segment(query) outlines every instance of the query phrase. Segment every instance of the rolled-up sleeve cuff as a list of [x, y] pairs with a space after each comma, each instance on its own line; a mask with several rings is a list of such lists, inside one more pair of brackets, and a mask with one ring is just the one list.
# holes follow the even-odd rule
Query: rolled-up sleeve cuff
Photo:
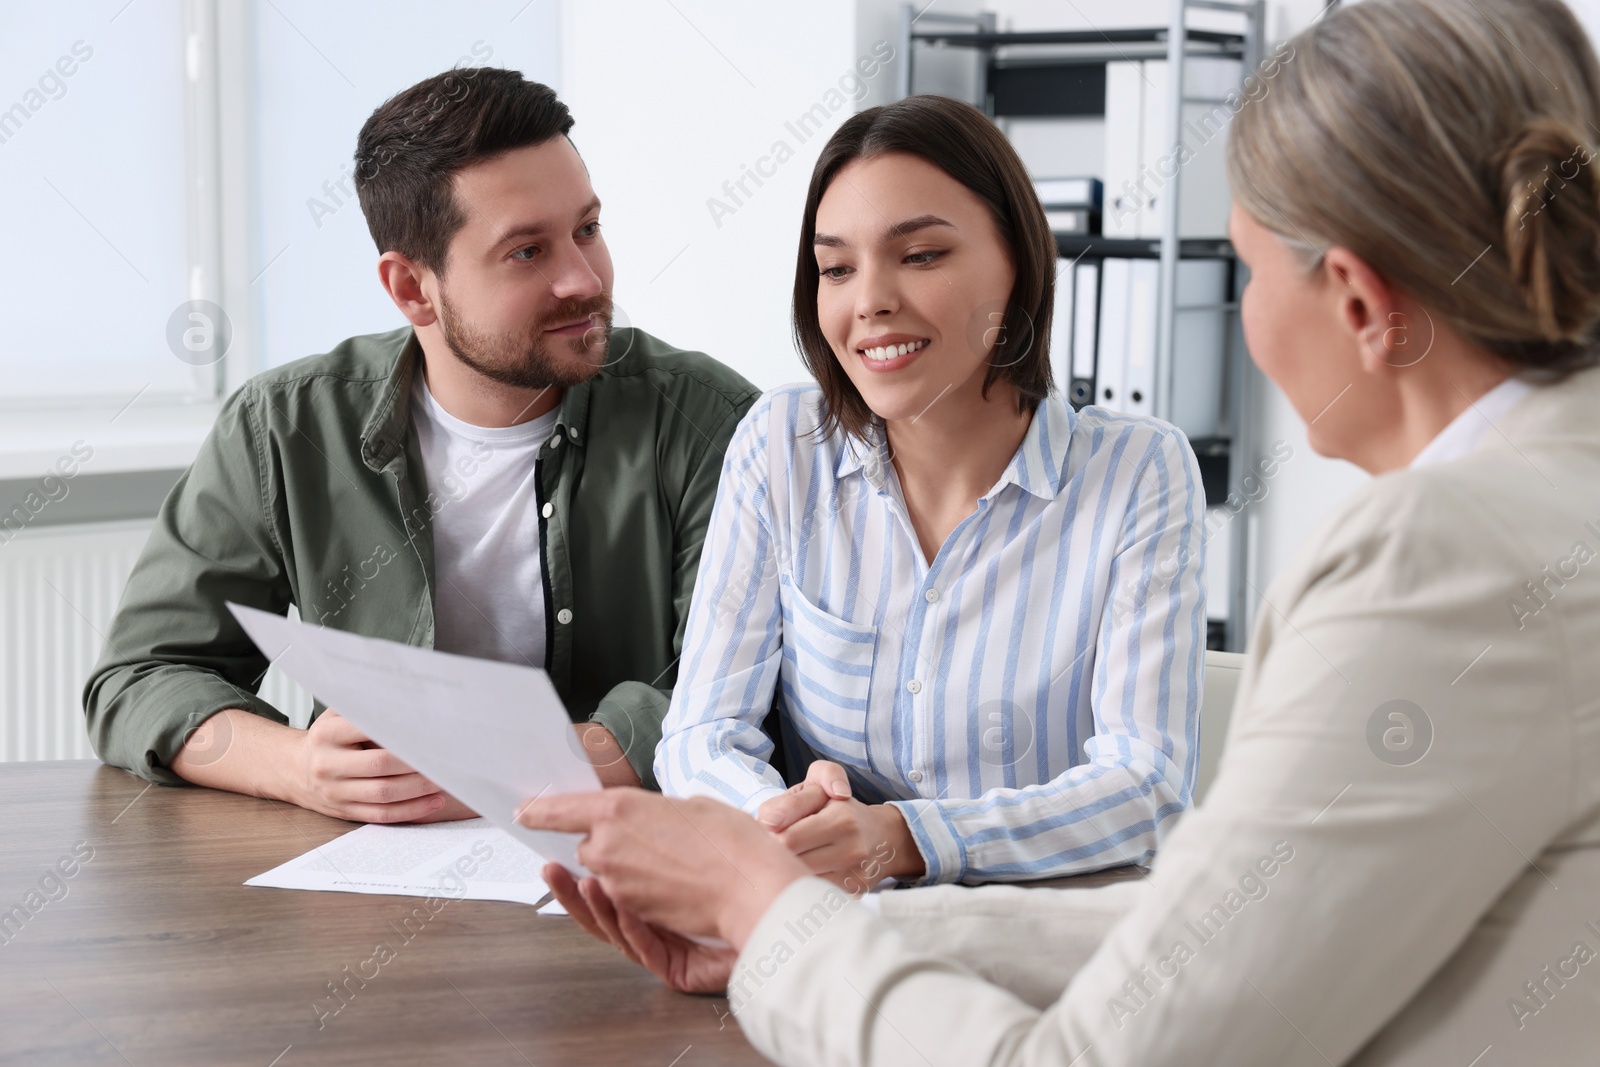
[[929, 885], [959, 881], [967, 872], [967, 850], [941, 805], [935, 800], [919, 799], [889, 802], [899, 809], [912, 834], [924, 862], [925, 874], [921, 879], [902, 879], [906, 885]]
[[742, 810], [753, 817], [758, 816], [760, 808], [769, 800], [782, 795], [787, 791], [783, 789], [769, 785], [761, 788], [747, 799], [742, 806]]
[[289, 719], [266, 701], [206, 671], [168, 668], [134, 686], [133, 690], [116, 694], [103, 718], [109, 725], [102, 736], [90, 736], [103, 762], [126, 769], [150, 781], [172, 785], [188, 784], [171, 769], [174, 758], [195, 731], [215, 713], [235, 707], [284, 725]]
[[669, 695], [642, 682], [630, 681], [615, 686], [601, 701], [589, 721], [602, 725], [612, 736], [623, 750], [630, 765], [646, 789], [659, 792], [660, 788], [654, 769], [656, 751], [662, 736], [662, 724], [670, 703]]

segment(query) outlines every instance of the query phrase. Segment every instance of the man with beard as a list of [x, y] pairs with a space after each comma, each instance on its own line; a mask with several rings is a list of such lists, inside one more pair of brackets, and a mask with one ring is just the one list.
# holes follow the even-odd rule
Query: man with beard
[[375, 111], [359, 132], [355, 179], [385, 290], [411, 325], [385, 334], [352, 337], [331, 351], [256, 376], [227, 401], [198, 457], [169, 495], [123, 598], [84, 698], [90, 736], [101, 759], [158, 782], [191, 783], [279, 799], [354, 822], [412, 822], [471, 817], [471, 812], [330, 709], [317, 708], [306, 730], [255, 694], [268, 664], [226, 609], [229, 601], [282, 613], [293, 603], [305, 620], [365, 635], [546, 669], [574, 720], [575, 739], [608, 784], [654, 784], [651, 765], [670, 694], [704, 535], [728, 439], [758, 392], [742, 377], [703, 354], [677, 350], [639, 329], [612, 326], [612, 264], [599, 226], [600, 200], [568, 135], [574, 120], [552, 90], [505, 69], [448, 71], [398, 94]]

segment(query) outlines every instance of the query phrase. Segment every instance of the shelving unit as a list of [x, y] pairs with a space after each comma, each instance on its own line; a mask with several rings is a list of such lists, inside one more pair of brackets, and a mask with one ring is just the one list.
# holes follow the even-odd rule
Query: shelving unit
[[[1166, 148], [1179, 151], [1184, 105], [1219, 101], [1185, 96], [1185, 61], [1199, 57], [1238, 59], [1245, 74], [1258, 68], [1264, 49], [1265, 0], [1171, 0], [1168, 26], [1136, 29], [1001, 32], [995, 14], [945, 15], [904, 5], [901, 9], [898, 96], [912, 93], [919, 50], [966, 49], [976, 55], [975, 96], [991, 119], [1103, 117], [1105, 110], [1105, 65], [1113, 60], [1167, 60]], [[1190, 440], [1202, 467], [1208, 503], [1216, 506], [1241, 485], [1256, 452], [1251, 423], [1257, 373], [1242, 344], [1235, 344], [1238, 302], [1246, 271], [1225, 239], [1180, 239], [1180, 166], [1163, 189], [1160, 239], [1135, 239], [1057, 234], [1058, 253], [1067, 258], [1152, 258], [1160, 260], [1157, 302], [1154, 413], [1171, 421], [1175, 363], [1176, 315], [1183, 310], [1217, 310], [1219, 305], [1176, 305], [1178, 261], [1189, 257], [1229, 260], [1231, 302], [1219, 307], [1232, 314], [1226, 330], [1224, 408], [1217, 421], [1226, 434]], [[1230, 523], [1226, 626], [1207, 643], [1232, 651], [1242, 651], [1248, 633], [1250, 600], [1247, 580], [1252, 554], [1248, 514], [1241, 512]], [[1189, 15], [1196, 11], [1225, 12], [1240, 19], [1241, 32], [1189, 28]]]

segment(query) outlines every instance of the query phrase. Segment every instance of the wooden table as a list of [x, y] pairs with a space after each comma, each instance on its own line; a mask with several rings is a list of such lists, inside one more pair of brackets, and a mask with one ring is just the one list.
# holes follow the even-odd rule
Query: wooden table
[[[677, 994], [563, 917], [539, 916], [522, 903], [452, 900], [406, 943], [388, 923], [422, 902], [415, 898], [252, 888], [241, 882], [351, 830], [353, 825], [284, 804], [204, 789], [158, 786], [92, 761], [0, 764], [0, 920], [36, 890], [37, 913], [0, 927], [0, 1063], [31, 1067], [176, 1064], [296, 1067], [309, 1064], [642, 1065], [685, 1067], [766, 1063], [742, 1037], [724, 999]], [[316, 1003], [331, 1004], [326, 983], [366, 970], [380, 940], [395, 946], [395, 955], [319, 1025]]]
[[[765, 1063], [742, 1036], [724, 998], [677, 994], [563, 917], [540, 916], [522, 903], [452, 900], [406, 941], [390, 924], [422, 902], [417, 898], [252, 888], [242, 882], [351, 830], [353, 825], [280, 803], [198, 788], [155, 786], [94, 761], [0, 764], [0, 1064], [85, 1067], [101, 1064], [290, 1067], [313, 1064], [606, 1065], [685, 1067]], [[1137, 867], [1048, 883], [1084, 886], [1143, 874]], [[394, 956], [372, 964], [379, 941], [393, 947]], [[344, 1002], [330, 996], [330, 981], [347, 989]]]

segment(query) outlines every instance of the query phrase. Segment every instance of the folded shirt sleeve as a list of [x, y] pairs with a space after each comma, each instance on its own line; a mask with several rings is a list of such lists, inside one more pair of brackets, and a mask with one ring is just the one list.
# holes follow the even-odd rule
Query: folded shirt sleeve
[[264, 505], [262, 467], [251, 424], [253, 390], [247, 385], [226, 402], [191, 468], [182, 475], [163, 504], [107, 634], [105, 648], [84, 689], [84, 704], [89, 738], [101, 760], [154, 781], [177, 785], [184, 781], [170, 770], [171, 762], [188, 737], [213, 713], [236, 707], [284, 724], [288, 717], [255, 694], [268, 663], [223, 605], [227, 600], [283, 615], [291, 602], [281, 548]]

